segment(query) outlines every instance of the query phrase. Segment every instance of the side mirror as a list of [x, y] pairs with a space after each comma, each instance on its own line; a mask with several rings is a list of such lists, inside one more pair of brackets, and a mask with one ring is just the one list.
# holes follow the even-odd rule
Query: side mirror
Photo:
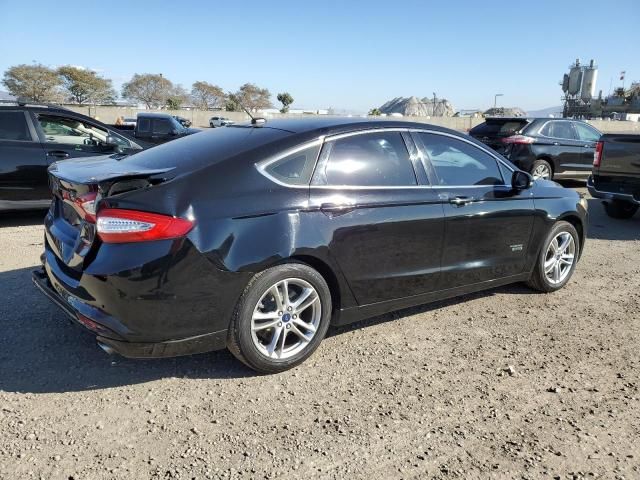
[[122, 147], [115, 137], [109, 134], [108, 136], [107, 134], [106, 140], [105, 142], [107, 146], [111, 147], [115, 152], [120, 153], [122, 149]]
[[169, 134], [172, 136], [177, 136], [179, 133], [180, 132], [176, 129], [172, 129]]
[[531, 187], [533, 183], [533, 177], [529, 174], [523, 171], [515, 170], [512, 175], [511, 184], [514, 190], [523, 190], [527, 189]]

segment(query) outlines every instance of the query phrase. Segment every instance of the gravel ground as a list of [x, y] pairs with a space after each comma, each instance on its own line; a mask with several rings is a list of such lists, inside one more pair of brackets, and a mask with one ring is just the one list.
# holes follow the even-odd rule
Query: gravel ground
[[314, 356], [301, 367], [279, 375], [256, 376], [225, 351], [177, 359], [136, 361], [105, 355], [90, 336], [68, 323], [63, 315], [31, 286], [30, 275], [42, 249], [40, 215], [0, 217], [0, 328], [0, 478], [88, 479], [139, 478], [640, 478], [640, 215], [627, 222], [607, 218], [598, 202], [590, 200], [590, 236], [584, 256], [571, 282], [561, 291], [545, 296], [516, 285], [388, 315], [331, 332]]

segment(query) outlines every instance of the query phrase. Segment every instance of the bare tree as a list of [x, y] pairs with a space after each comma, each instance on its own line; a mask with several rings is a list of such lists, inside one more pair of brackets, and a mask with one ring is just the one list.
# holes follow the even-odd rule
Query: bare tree
[[223, 90], [219, 86], [211, 84], [205, 81], [198, 81], [192, 84], [191, 96], [195, 104], [200, 108], [206, 110], [222, 106], [226, 100], [226, 96]]
[[55, 102], [63, 100], [60, 90], [62, 81], [57, 72], [43, 65], [39, 64], [30, 65], [24, 64], [9, 67], [5, 72], [2, 82], [11, 94], [17, 97], [22, 97], [29, 100], [39, 102]]
[[160, 74], [134, 74], [131, 80], [123, 85], [122, 90], [122, 95], [124, 98], [136, 100], [145, 104], [149, 108], [160, 107], [165, 105], [174, 87], [171, 81], [165, 78]]

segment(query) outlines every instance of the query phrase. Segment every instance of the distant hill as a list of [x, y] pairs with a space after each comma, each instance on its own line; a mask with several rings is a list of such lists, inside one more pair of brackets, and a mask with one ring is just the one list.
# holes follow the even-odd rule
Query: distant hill
[[3, 91], [0, 91], [0, 101], [5, 100], [15, 100], [15, 97], [7, 92]]
[[553, 117], [562, 117], [563, 106], [557, 106], [555, 107], [550, 107], [538, 110], [530, 111], [527, 112], [529, 117], [538, 117], [543, 118], [549, 117], [553, 114]]
[[454, 115], [455, 111], [452, 104], [446, 99], [420, 98], [414, 96], [410, 97], [397, 97], [385, 103], [379, 109], [381, 113], [389, 115], [395, 114], [399, 114], [403, 116], [427, 116], [442, 117], [440, 116], [450, 117]]

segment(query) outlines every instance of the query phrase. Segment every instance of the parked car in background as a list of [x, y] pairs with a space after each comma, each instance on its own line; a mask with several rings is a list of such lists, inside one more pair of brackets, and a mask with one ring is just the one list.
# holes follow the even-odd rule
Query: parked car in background
[[531, 120], [523, 117], [488, 117], [485, 121], [469, 130], [470, 135], [500, 153], [504, 151], [506, 145], [503, 141], [503, 139], [511, 136], [518, 132], [531, 122]]
[[187, 127], [191, 127], [192, 123], [191, 120], [187, 119], [187, 118], [175, 115], [173, 117], [184, 127], [189, 128]]
[[162, 113], [138, 113], [136, 126], [134, 132], [134, 137], [140, 140], [152, 145], [164, 143], [170, 141], [199, 132], [199, 129], [184, 127], [173, 115]]
[[33, 104], [5, 102], [0, 108], [0, 210], [14, 210], [40, 208], [48, 206], [51, 200], [51, 194], [48, 184], [47, 168], [55, 161], [66, 159], [118, 153], [133, 154], [142, 150], [144, 146], [125, 134], [94, 119], [61, 107]]
[[128, 126], [135, 127], [135, 126], [137, 122], [137, 118], [133, 117], [125, 117], [123, 121], [123, 125], [126, 126]]
[[210, 118], [209, 123], [209, 124], [211, 128], [233, 125], [235, 122], [225, 117], [224, 117], [215, 116]]
[[532, 120], [512, 135], [501, 139], [505, 147], [502, 151], [503, 155], [519, 168], [530, 173], [535, 178], [551, 179], [559, 177], [585, 178], [590, 174], [596, 143], [602, 134], [592, 126], [585, 122], [576, 120], [540, 118]]
[[233, 126], [197, 134], [127, 158], [59, 162], [50, 168], [50, 182], [55, 199], [45, 219], [43, 267], [32, 275], [35, 284], [73, 319], [94, 333], [103, 349], [134, 358], [183, 355], [228, 347], [242, 362], [261, 372], [278, 372], [302, 363], [318, 346], [331, 323], [342, 325], [386, 312], [518, 281], [546, 293], [563, 287], [572, 276], [586, 239], [587, 204], [576, 192], [549, 181], [536, 181], [478, 141], [454, 131], [420, 123], [386, 120], [315, 118]]
[[638, 210], [640, 206], [640, 135], [622, 134], [604, 134], [597, 143], [593, 160], [593, 170], [587, 184], [591, 196], [602, 199], [606, 213], [613, 218], [627, 219], [632, 217]]

